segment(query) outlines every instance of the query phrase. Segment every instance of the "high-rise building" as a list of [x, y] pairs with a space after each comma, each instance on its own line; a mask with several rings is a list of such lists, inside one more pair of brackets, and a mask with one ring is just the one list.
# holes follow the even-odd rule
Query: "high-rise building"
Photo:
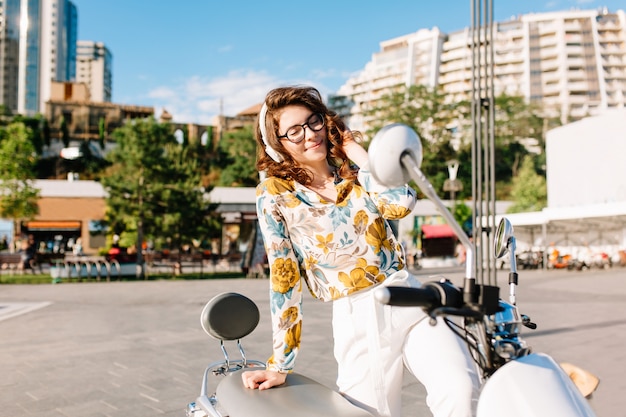
[[422, 84], [432, 87], [436, 85], [438, 81], [441, 54], [446, 35], [436, 28], [430, 29], [421, 29], [417, 32], [392, 39], [380, 43], [381, 50], [372, 55], [372, 60], [366, 64], [365, 68], [347, 81], [336, 94], [340, 97], [349, 97], [353, 106], [349, 111], [349, 122], [352, 128], [360, 130], [359, 126], [365, 126], [367, 122], [364, 118], [363, 113], [368, 105], [387, 93], [391, 88], [400, 84], [413, 85]]
[[20, 114], [31, 115], [44, 112], [45, 102], [50, 98], [51, 81], [70, 81], [76, 76], [77, 9], [70, 0], [5, 0], [0, 2], [0, 78], [0, 102], [12, 111]]
[[91, 101], [96, 102], [111, 102], [112, 96], [112, 55], [107, 47], [101, 42], [79, 40], [77, 44], [77, 72], [76, 81], [80, 83], [86, 83], [90, 91]]
[[[600, 113], [606, 109], [624, 107], [626, 103], [626, 15], [622, 9], [612, 13], [605, 9], [593, 10], [576, 10], [522, 15], [504, 22], [494, 22], [494, 92], [521, 95], [531, 102], [537, 102], [564, 122]], [[381, 49], [359, 74], [349, 79], [338, 91], [337, 95], [348, 97], [352, 103], [350, 122], [352, 128], [364, 131], [368, 125], [362, 116], [363, 105], [376, 99], [385, 93], [385, 86], [423, 84], [428, 86], [439, 85], [450, 101], [471, 97], [472, 71], [471, 31], [466, 28], [449, 34], [437, 34], [435, 30], [419, 32], [380, 43]], [[421, 32], [423, 41], [430, 36], [433, 40], [426, 59], [420, 59], [426, 50], [414, 47], [408, 39], [416, 41]], [[397, 45], [393, 50], [389, 50], [389, 45]]]

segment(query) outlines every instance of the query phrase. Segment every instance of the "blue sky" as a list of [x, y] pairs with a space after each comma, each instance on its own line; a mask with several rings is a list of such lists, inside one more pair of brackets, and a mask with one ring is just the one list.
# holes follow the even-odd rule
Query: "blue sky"
[[[254, 1], [190, 0], [167, 1], [157, 0], [72, 0], [78, 9], [78, 39], [104, 42], [113, 54], [113, 103], [153, 106], [157, 117], [166, 109], [174, 116], [174, 121], [210, 124], [216, 114], [234, 115], [261, 101], [268, 90], [279, 85], [296, 84], [309, 84], [318, 88], [325, 96], [338, 90], [352, 74], [361, 70], [379, 48], [380, 42], [428, 28], [437, 27], [447, 33], [470, 26], [470, 0], [319, 0], [315, 1], [279, 0]], [[494, 20], [501, 21], [519, 14], [567, 10], [572, 8], [591, 9], [606, 6], [611, 11], [626, 8], [623, 0], [494, 0]]]

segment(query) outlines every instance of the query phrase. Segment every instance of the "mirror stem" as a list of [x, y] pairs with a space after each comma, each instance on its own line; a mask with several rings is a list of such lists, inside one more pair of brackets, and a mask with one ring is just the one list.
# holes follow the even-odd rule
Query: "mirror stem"
[[441, 215], [443, 216], [446, 222], [454, 231], [460, 241], [466, 248], [466, 266], [464, 292], [464, 297], [473, 297], [468, 301], [477, 302], [473, 299], [475, 292], [475, 279], [474, 275], [475, 267], [475, 251], [474, 246], [467, 235], [456, 221], [450, 211], [438, 196], [432, 186], [409, 153], [404, 153], [400, 159], [402, 165], [409, 173], [411, 177], [416, 183], [421, 190], [436, 206]]

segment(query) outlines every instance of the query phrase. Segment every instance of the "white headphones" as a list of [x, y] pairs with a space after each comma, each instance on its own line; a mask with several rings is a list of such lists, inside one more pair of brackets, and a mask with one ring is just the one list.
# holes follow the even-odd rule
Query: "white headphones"
[[268, 155], [276, 162], [281, 162], [284, 160], [280, 154], [274, 149], [269, 145], [267, 138], [266, 126], [265, 125], [267, 109], [265, 102], [264, 102], [259, 115], [259, 127], [261, 132], [261, 136], [262, 140], [265, 145], [265, 150]]

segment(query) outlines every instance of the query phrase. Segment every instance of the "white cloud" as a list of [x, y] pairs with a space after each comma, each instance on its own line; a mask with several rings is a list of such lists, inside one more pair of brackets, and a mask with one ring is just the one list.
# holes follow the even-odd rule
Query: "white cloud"
[[172, 99], [176, 97], [176, 92], [173, 90], [167, 87], [159, 87], [157, 88], [152, 90], [148, 93], [148, 97], [155, 99], [159, 99], [164, 100]]
[[211, 124], [214, 117], [221, 112], [226, 115], [232, 116], [262, 101], [268, 90], [280, 84], [280, 81], [264, 72], [250, 71], [234, 71], [226, 75], [214, 78], [197, 75], [182, 81], [174, 85], [160, 86], [151, 90], [148, 94], [155, 108], [156, 118], [166, 109], [173, 116], [173, 120], [177, 122], [187, 122], [203, 124]]
[[176, 81], [169, 85], [162, 85], [154, 88], [146, 94], [155, 110], [155, 115], [157, 119], [165, 109], [172, 115], [175, 122], [186, 122], [202, 124], [213, 124], [215, 116], [221, 113], [228, 116], [232, 116], [262, 101], [269, 90], [279, 86], [297, 84], [315, 85], [325, 97], [331, 90], [319, 81], [332, 75], [332, 70], [325, 74], [321, 71], [314, 71], [313, 80], [284, 80], [269, 74], [265, 71], [243, 70], [237, 70], [221, 76], [213, 77], [195, 75], [184, 80]]

